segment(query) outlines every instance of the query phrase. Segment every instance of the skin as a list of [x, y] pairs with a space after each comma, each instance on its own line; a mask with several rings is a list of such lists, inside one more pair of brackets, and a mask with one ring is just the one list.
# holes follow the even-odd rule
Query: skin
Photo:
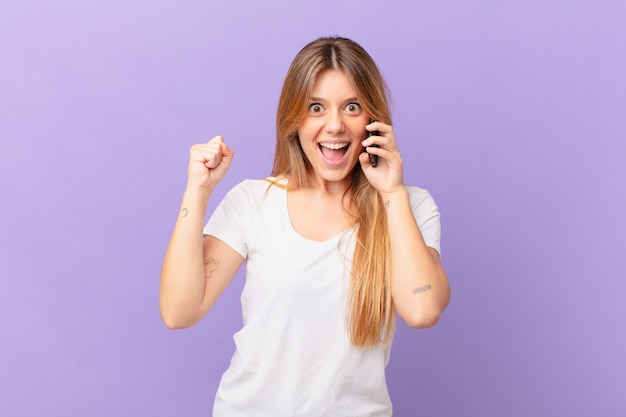
[[[350, 226], [351, 221], [347, 215], [348, 207], [344, 207], [344, 193], [350, 184], [349, 175], [358, 161], [363, 148], [362, 141], [366, 134], [365, 126], [368, 121], [368, 116], [361, 108], [356, 97], [356, 93], [343, 73], [336, 71], [325, 71], [319, 75], [314, 85], [308, 111], [298, 131], [298, 136], [303, 150], [313, 169], [311, 174], [314, 178], [314, 187], [304, 189], [289, 191], [287, 196], [290, 220], [295, 230], [303, 236], [313, 240], [324, 241], [341, 233]], [[323, 145], [336, 147], [345, 145], [346, 153], [340, 161], [329, 161], [323, 155], [321, 149]]]
[[234, 151], [227, 146], [221, 136], [216, 136], [207, 143], [191, 146], [188, 170], [188, 181], [177, 220], [165, 255], [161, 274], [160, 297], [160, 310], [163, 321], [169, 328], [176, 329], [189, 327], [198, 322], [210, 309], [229, 284], [244, 260], [241, 256], [222, 242], [211, 236], [203, 237], [204, 216], [213, 190], [226, 173], [234, 155]]
[[[391, 248], [392, 276], [391, 290], [396, 311], [408, 325], [418, 328], [430, 327], [436, 323], [449, 302], [450, 290], [445, 272], [440, 264], [438, 251], [426, 246], [410, 207], [409, 196], [404, 184], [402, 160], [391, 125], [378, 122], [367, 124], [368, 116], [359, 106], [356, 93], [343, 72], [334, 70], [327, 70], [319, 75], [314, 85], [309, 109], [298, 131], [301, 146], [312, 167], [312, 187], [287, 192], [289, 216], [294, 229], [304, 237], [313, 240], [324, 241], [344, 231], [352, 224], [346, 213], [350, 210], [343, 196], [349, 184], [349, 174], [357, 163], [361, 166], [368, 180], [380, 194], [386, 205]], [[205, 315], [233, 278], [243, 261], [242, 257], [224, 243], [210, 236], [202, 237], [204, 216], [212, 191], [227, 171], [234, 154], [221, 137], [217, 136], [205, 144], [195, 145], [191, 148], [188, 172], [188, 183], [177, 222], [165, 256], [161, 278], [160, 304], [162, 318], [169, 328], [184, 328], [193, 325]], [[320, 146], [340, 147], [347, 144], [345, 155], [337, 160], [324, 158]], [[371, 167], [367, 153], [361, 152], [364, 146], [368, 152], [379, 156], [377, 167]], [[366, 131], [379, 131], [379, 136], [366, 137]]]

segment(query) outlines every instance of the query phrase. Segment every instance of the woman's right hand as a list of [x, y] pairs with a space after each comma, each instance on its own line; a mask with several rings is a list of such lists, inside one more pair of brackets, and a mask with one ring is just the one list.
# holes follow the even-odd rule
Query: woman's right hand
[[223, 177], [228, 169], [234, 155], [234, 151], [225, 144], [223, 138], [218, 135], [205, 144], [196, 144], [191, 147], [188, 171], [188, 187], [193, 187], [206, 188], [211, 192]]

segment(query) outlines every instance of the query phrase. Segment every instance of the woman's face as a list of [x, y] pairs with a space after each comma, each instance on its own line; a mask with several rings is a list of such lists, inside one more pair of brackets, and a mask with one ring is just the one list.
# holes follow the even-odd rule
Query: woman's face
[[319, 185], [331, 185], [329, 183], [340, 183], [347, 186], [350, 173], [357, 163], [359, 155], [363, 149], [361, 143], [366, 135], [365, 126], [368, 122], [368, 117], [359, 104], [356, 93], [343, 71], [333, 70], [326, 70], [319, 74], [314, 84], [311, 97], [306, 116], [297, 131], [301, 146], [313, 169], [313, 174]]

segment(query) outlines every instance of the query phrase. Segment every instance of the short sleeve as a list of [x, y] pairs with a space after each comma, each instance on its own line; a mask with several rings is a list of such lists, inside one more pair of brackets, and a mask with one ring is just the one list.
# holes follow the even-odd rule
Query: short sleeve
[[434, 200], [428, 191], [417, 187], [406, 187], [409, 193], [410, 203], [415, 218], [426, 245], [436, 250], [441, 254], [441, 246], [440, 248], [441, 235], [440, 214], [437, 206]]
[[218, 205], [205, 226], [203, 230], [204, 235], [210, 235], [215, 237], [222, 241], [238, 253], [245, 259], [248, 253], [248, 249], [245, 234], [245, 226], [249, 221], [251, 214], [250, 208], [253, 198], [248, 179], [232, 188]]

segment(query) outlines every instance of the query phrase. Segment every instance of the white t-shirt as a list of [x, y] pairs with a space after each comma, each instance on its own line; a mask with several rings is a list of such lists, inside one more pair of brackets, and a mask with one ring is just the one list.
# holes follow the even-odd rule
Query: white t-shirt
[[[315, 241], [302, 237], [293, 229], [288, 215], [286, 191], [263, 180], [245, 180], [230, 191], [219, 205], [204, 229], [205, 234], [217, 237], [246, 259], [246, 281], [241, 295], [243, 326], [234, 336], [236, 348], [229, 367], [221, 379], [214, 405], [214, 417], [318, 417], [391, 416], [392, 410], [385, 379], [385, 370], [389, 357], [390, 348], [385, 349], [381, 344], [367, 350], [351, 346], [346, 327], [347, 292], [349, 288], [350, 264], [355, 245], [353, 230], [349, 230], [324, 242]], [[428, 192], [415, 187], [407, 187], [414, 214], [427, 245], [439, 251], [440, 229], [438, 209]]]

